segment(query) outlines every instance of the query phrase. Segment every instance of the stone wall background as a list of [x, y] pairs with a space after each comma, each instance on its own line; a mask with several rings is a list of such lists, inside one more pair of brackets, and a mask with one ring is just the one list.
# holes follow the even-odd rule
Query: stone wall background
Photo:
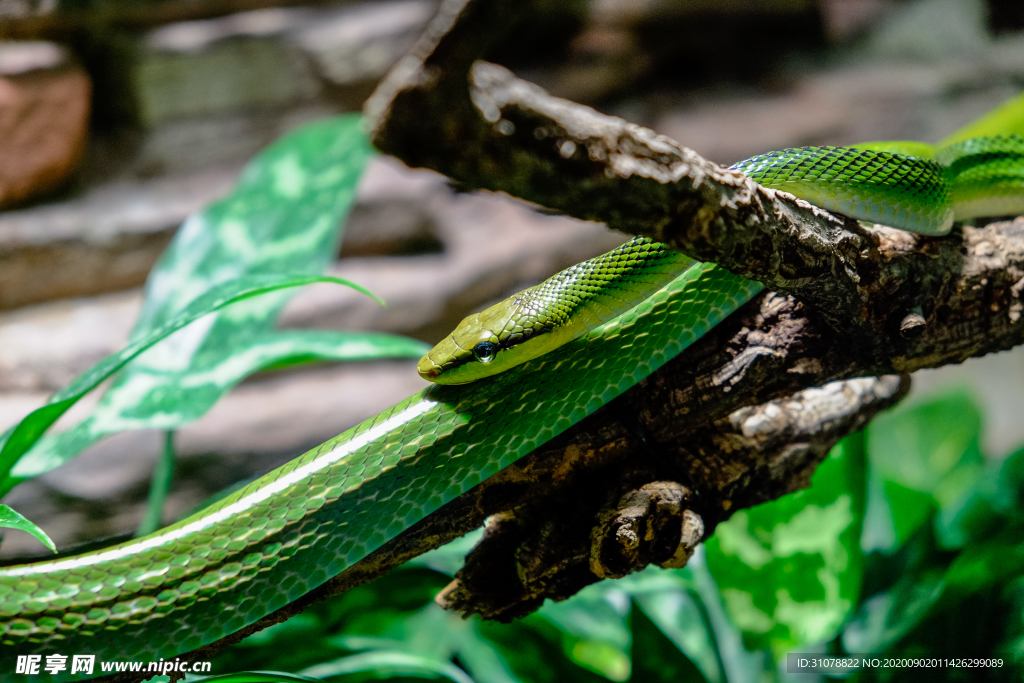
[[[122, 346], [139, 308], [145, 275], [184, 217], [228, 191], [242, 164], [284, 131], [315, 118], [359, 109], [377, 82], [414, 41], [436, 7], [436, 0], [381, 0], [361, 2], [130, 0], [0, 0], [0, 429], [6, 429], [86, 367]], [[809, 144], [846, 144], [869, 139], [938, 139], [1024, 89], [1024, 12], [1011, 0], [581, 0], [537, 20], [534, 30], [506, 46], [500, 61], [551, 91], [653, 128], [725, 165], [766, 150]], [[625, 240], [598, 225], [544, 215], [503, 196], [454, 193], [440, 176], [379, 158], [370, 164], [333, 273], [359, 282], [389, 301], [385, 310], [334, 287], [311, 287], [295, 297], [282, 318], [283, 326], [388, 330], [433, 342], [467, 313]], [[178, 433], [179, 466], [166, 513], [171, 520], [227, 485], [263, 473], [422, 387], [412, 362], [380, 362], [265, 373], [250, 379], [201, 420]], [[63, 547], [97, 537], [131, 533], [140, 521], [160, 436], [139, 432], [111, 438], [64, 467], [16, 488], [5, 501], [42, 526]], [[967, 385], [987, 410], [986, 451], [995, 458], [1024, 441], [1024, 354], [1018, 350], [917, 375], [909, 404], [952, 385]], [[0, 548], [0, 557], [25, 556], [42, 550], [30, 537], [12, 531]]]

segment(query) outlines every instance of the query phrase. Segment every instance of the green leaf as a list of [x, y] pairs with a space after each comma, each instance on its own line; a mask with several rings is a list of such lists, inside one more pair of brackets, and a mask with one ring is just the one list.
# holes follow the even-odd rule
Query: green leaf
[[444, 662], [428, 656], [399, 651], [380, 650], [351, 655], [311, 667], [303, 671], [303, 675], [324, 679], [323, 678], [362, 672], [374, 672], [380, 679], [400, 676], [447, 680], [453, 683], [474, 683], [470, 676], [450, 662]]
[[997, 537], [980, 543], [970, 545], [954, 559], [946, 573], [943, 599], [948, 600], [955, 596], [961, 598], [982, 592], [1004, 584], [1010, 580], [1024, 575], [1024, 528], [1018, 525], [1008, 529]]
[[505, 672], [503, 677], [496, 677], [490, 680], [515, 681], [519, 683], [561, 683], [566, 680], [575, 683], [606, 683], [608, 679], [588, 668], [581, 667], [571, 656], [573, 647], [579, 640], [555, 627], [552, 622], [540, 615], [534, 614], [510, 624], [502, 624], [474, 620], [473, 639], [466, 637], [459, 643], [458, 660], [466, 664], [474, 678], [483, 681], [486, 672], [474, 667], [486, 658], [488, 648], [500, 663]]
[[833, 450], [815, 472], [810, 488], [736, 514], [727, 522], [718, 526], [713, 537], [706, 543], [707, 561], [733, 622], [742, 630], [747, 649], [771, 648], [777, 657], [797, 647], [831, 640], [857, 603], [864, 564], [859, 544], [863, 516], [864, 464], [862, 437], [854, 434]]
[[[1001, 651], [1007, 629], [1017, 615], [1006, 596], [1011, 586], [1024, 576], [1024, 525], [1020, 521], [1024, 459], [1024, 450], [1009, 457], [1002, 463], [985, 467], [972, 462], [967, 470], [969, 490], [947, 503], [942, 495], [912, 489], [893, 481], [877, 482], [887, 495], [877, 498], [892, 507], [896, 534], [901, 541], [895, 552], [872, 554], [867, 589], [876, 593], [866, 600], [844, 631], [844, 646], [852, 652], [883, 652], [893, 656], [990, 656]], [[906, 416], [911, 426], [901, 425], [901, 429], [933, 430], [929, 447], [921, 449], [925, 454], [948, 447], [948, 442], [934, 441], [934, 435], [943, 436], [970, 461], [976, 448], [976, 439], [955, 423], [954, 399], [947, 396], [932, 404], [895, 414]], [[946, 479], [964, 474], [964, 461], [945, 455], [938, 461], [946, 465]], [[943, 478], [931, 478], [934, 491], [950, 491]]]
[[[923, 403], [877, 416], [868, 430], [868, 447], [871, 477], [867, 517], [862, 545], [864, 549], [891, 552], [900, 547], [924, 524], [930, 523], [936, 513], [950, 517], [966, 503], [985, 470], [985, 462], [980, 450], [981, 415], [971, 396], [963, 391], [955, 391]], [[954, 547], [963, 542], [948, 525], [940, 525], [939, 543], [946, 547]]]
[[[716, 638], [715, 629], [707, 608], [701, 599], [691, 576], [697, 563], [692, 560], [684, 570], [654, 572], [649, 569], [626, 578], [636, 581], [635, 577], [660, 578], [627, 588], [639, 609], [679, 653], [684, 655], [697, 667], [704, 679], [713, 683], [720, 683], [726, 680]], [[634, 678], [638, 678], [647, 669], [636, 661], [638, 655], [643, 656], [634, 644], [633, 656], [634, 664]], [[639, 637], [636, 631], [637, 620], [634, 614], [633, 625], [634, 642]], [[717, 589], [713, 593], [718, 600]]]
[[934, 569], [928, 569], [904, 577], [889, 591], [873, 596], [864, 602], [844, 629], [843, 642], [846, 651], [857, 653], [880, 653], [884, 652], [923, 620], [942, 594], [942, 572]]
[[585, 588], [568, 601], [544, 604], [539, 614], [568, 636], [567, 653], [572, 661], [611, 680], [624, 680], [630, 676], [629, 651], [631, 638], [628, 623], [630, 608], [630, 596], [615, 582], [603, 582]]
[[40, 528], [20, 514], [5, 504], [0, 504], [0, 528], [7, 528], [14, 529], [26, 532], [32, 535], [52, 551], [56, 554], [56, 546], [46, 533]]
[[[524, 683], [528, 680], [515, 675], [510, 664], [510, 657], [521, 657], [522, 653], [505, 651], [483, 635], [479, 621], [475, 621], [472, 629], [464, 633], [458, 645], [457, 655], [460, 663], [467, 669], [474, 680], [490, 683]], [[558, 668], [557, 664], [549, 668]]]
[[933, 496], [929, 494], [903, 485], [896, 481], [886, 480], [881, 482], [886, 500], [892, 513], [892, 524], [894, 533], [898, 543], [904, 542], [923, 525], [929, 522], [937, 510], [937, 506]]
[[[241, 349], [207, 374], [192, 373], [190, 384], [182, 389], [185, 396], [195, 396], [206, 385], [210, 386], [207, 395], [222, 396], [220, 389], [232, 386], [255, 371], [285, 367], [316, 361], [349, 361], [385, 358], [419, 357], [429, 350], [429, 346], [416, 340], [384, 333], [350, 332], [337, 332], [313, 330], [286, 330], [250, 340], [247, 348]], [[15, 469], [14, 475], [23, 478], [37, 475], [64, 463], [107, 432], [91, 432], [96, 422], [88, 417], [80, 424], [56, 436], [43, 438], [31, 453]], [[172, 381], [163, 393], [168, 404], [176, 401], [176, 405], [166, 405], [162, 416], [168, 425], [183, 424], [200, 418], [211, 407], [204, 402], [180, 399], [183, 393], [176, 393]], [[127, 422], [131, 413], [126, 410], [122, 418]], [[144, 429], [145, 425], [125, 426], [121, 427]]]
[[[1024, 525], [1015, 524], [991, 540], [971, 545], [953, 557], [947, 552], [927, 553], [926, 548], [916, 548], [919, 559], [911, 564], [892, 588], [867, 600], [844, 633], [844, 646], [852, 652], [878, 652], [895, 657], [991, 657], [1007, 653], [1006, 645], [1020, 617], [1019, 605], [1015, 605], [1013, 586], [1024, 578]], [[917, 535], [910, 545], [920, 545], [928, 540], [926, 533]], [[1020, 680], [1019, 673], [1004, 680]]]
[[[105, 358], [80, 375], [66, 387], [55, 394], [47, 405], [34, 411], [0, 437], [0, 473], [8, 473], [21, 456], [36, 443], [45, 431], [79, 399], [141, 354], [175, 332], [213, 312], [240, 301], [278, 290], [320, 282], [330, 282], [347, 285], [372, 296], [367, 290], [349, 281], [326, 276], [260, 275], [243, 278], [218, 285], [194, 301], [176, 317], [134, 341], [121, 351]], [[49, 470], [63, 462], [50, 463], [43, 461], [30, 463], [13, 476], [20, 477], [31, 476]]]
[[957, 391], [914, 406], [880, 415], [872, 422], [868, 435], [868, 446], [872, 467], [884, 480], [896, 482], [907, 488], [942, 496], [944, 479], [959, 466], [983, 463], [980, 449], [981, 415], [971, 396], [967, 392]]
[[[146, 285], [146, 299], [132, 336], [139, 336], [172, 317], [213, 285], [249, 274], [292, 273], [321, 274], [334, 257], [340, 239], [339, 224], [354, 200], [356, 185], [372, 152], [359, 117], [350, 115], [311, 123], [285, 136], [259, 154], [247, 166], [230, 195], [187, 220], [152, 271]], [[234, 311], [232, 318], [247, 320], [251, 327], [268, 329], [284, 299], [265, 301], [250, 311]]]
[[959, 500], [942, 511], [937, 521], [937, 530], [946, 548], [962, 548], [970, 543], [984, 540], [996, 534], [1009, 523], [1024, 517], [1024, 448], [1011, 454], [1000, 463], [989, 465], [984, 476], [979, 479], [971, 490]]
[[422, 566], [451, 577], [455, 575], [464, 565], [466, 556], [482, 538], [484, 529], [480, 528], [448, 543], [412, 559], [403, 566], [409, 567], [416, 566]]
[[259, 370], [273, 370], [312, 362], [333, 361], [360, 361], [395, 358], [419, 358], [430, 350], [430, 344], [406, 337], [387, 333], [313, 330], [284, 330], [275, 332], [262, 339], [254, 339], [248, 347], [239, 350], [232, 360], [238, 364], [231, 367], [241, 378]]
[[928, 402], [879, 416], [869, 428], [869, 450], [871, 461], [871, 481], [866, 527], [862, 545], [867, 550], [876, 549], [889, 552], [902, 546], [920, 526], [930, 522], [936, 512], [945, 507], [954, 506], [980, 474], [983, 468], [979, 445], [981, 422], [980, 414], [969, 395], [963, 392], [954, 392]]

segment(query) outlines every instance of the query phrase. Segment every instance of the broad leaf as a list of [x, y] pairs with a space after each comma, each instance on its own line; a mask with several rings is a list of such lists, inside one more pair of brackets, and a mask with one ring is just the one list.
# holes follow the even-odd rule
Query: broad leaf
[[205, 683], [289, 683], [318, 682], [322, 679], [302, 675], [279, 672], [261, 671], [248, 671], [205, 677], [197, 677], [190, 680]]
[[835, 448], [815, 472], [810, 488], [736, 514], [729, 521], [718, 526], [713, 537], [706, 543], [707, 561], [733, 622], [742, 630], [747, 649], [771, 648], [777, 656], [800, 646], [832, 640], [858, 601], [863, 565], [859, 542], [863, 516], [864, 465], [861, 435], [854, 435]]
[[[6, 474], [24, 453], [36, 443], [45, 431], [79, 399], [144, 352], [170, 335], [217, 310], [246, 299], [277, 290], [319, 282], [331, 282], [348, 285], [371, 296], [367, 290], [346, 280], [325, 276], [262, 275], [237, 279], [217, 286], [194, 301], [176, 317], [164, 324], [155, 328], [147, 335], [137, 338], [121, 351], [105, 358], [83, 373], [52, 397], [47, 405], [34, 411], [0, 437], [0, 473]], [[53, 468], [39, 465], [26, 465], [26, 471], [34, 474]]]
[[[891, 552], [901, 547], [922, 524], [929, 523], [937, 511], [951, 514], [964, 505], [985, 470], [984, 459], [980, 450], [981, 416], [970, 394], [956, 391], [920, 404], [881, 415], [874, 420], [867, 432], [871, 479], [863, 545], [864, 549]], [[944, 546], [953, 547], [963, 540], [943, 533], [938, 539]]]
[[453, 683], [474, 683], [473, 679], [463, 671], [449, 662], [441, 661], [433, 657], [405, 652], [380, 650], [351, 655], [311, 667], [303, 672], [304, 675], [321, 678], [364, 672], [374, 672], [375, 678], [410, 677], [449, 681]]

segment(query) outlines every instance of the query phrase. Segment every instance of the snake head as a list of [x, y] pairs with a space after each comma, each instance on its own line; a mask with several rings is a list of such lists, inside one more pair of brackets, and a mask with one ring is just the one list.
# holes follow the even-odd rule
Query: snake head
[[464, 384], [497, 374], [543, 354], [565, 342], [561, 328], [552, 325], [548, 316], [540, 315], [529, 289], [510, 297], [481, 312], [466, 317], [451, 334], [440, 342], [419, 361], [417, 368], [419, 375], [429, 381], [440, 384]]

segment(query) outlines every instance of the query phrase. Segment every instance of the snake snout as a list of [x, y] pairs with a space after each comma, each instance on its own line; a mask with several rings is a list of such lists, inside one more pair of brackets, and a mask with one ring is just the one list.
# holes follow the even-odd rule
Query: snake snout
[[441, 374], [441, 369], [427, 354], [420, 359], [417, 365], [417, 372], [424, 380], [432, 381]]

